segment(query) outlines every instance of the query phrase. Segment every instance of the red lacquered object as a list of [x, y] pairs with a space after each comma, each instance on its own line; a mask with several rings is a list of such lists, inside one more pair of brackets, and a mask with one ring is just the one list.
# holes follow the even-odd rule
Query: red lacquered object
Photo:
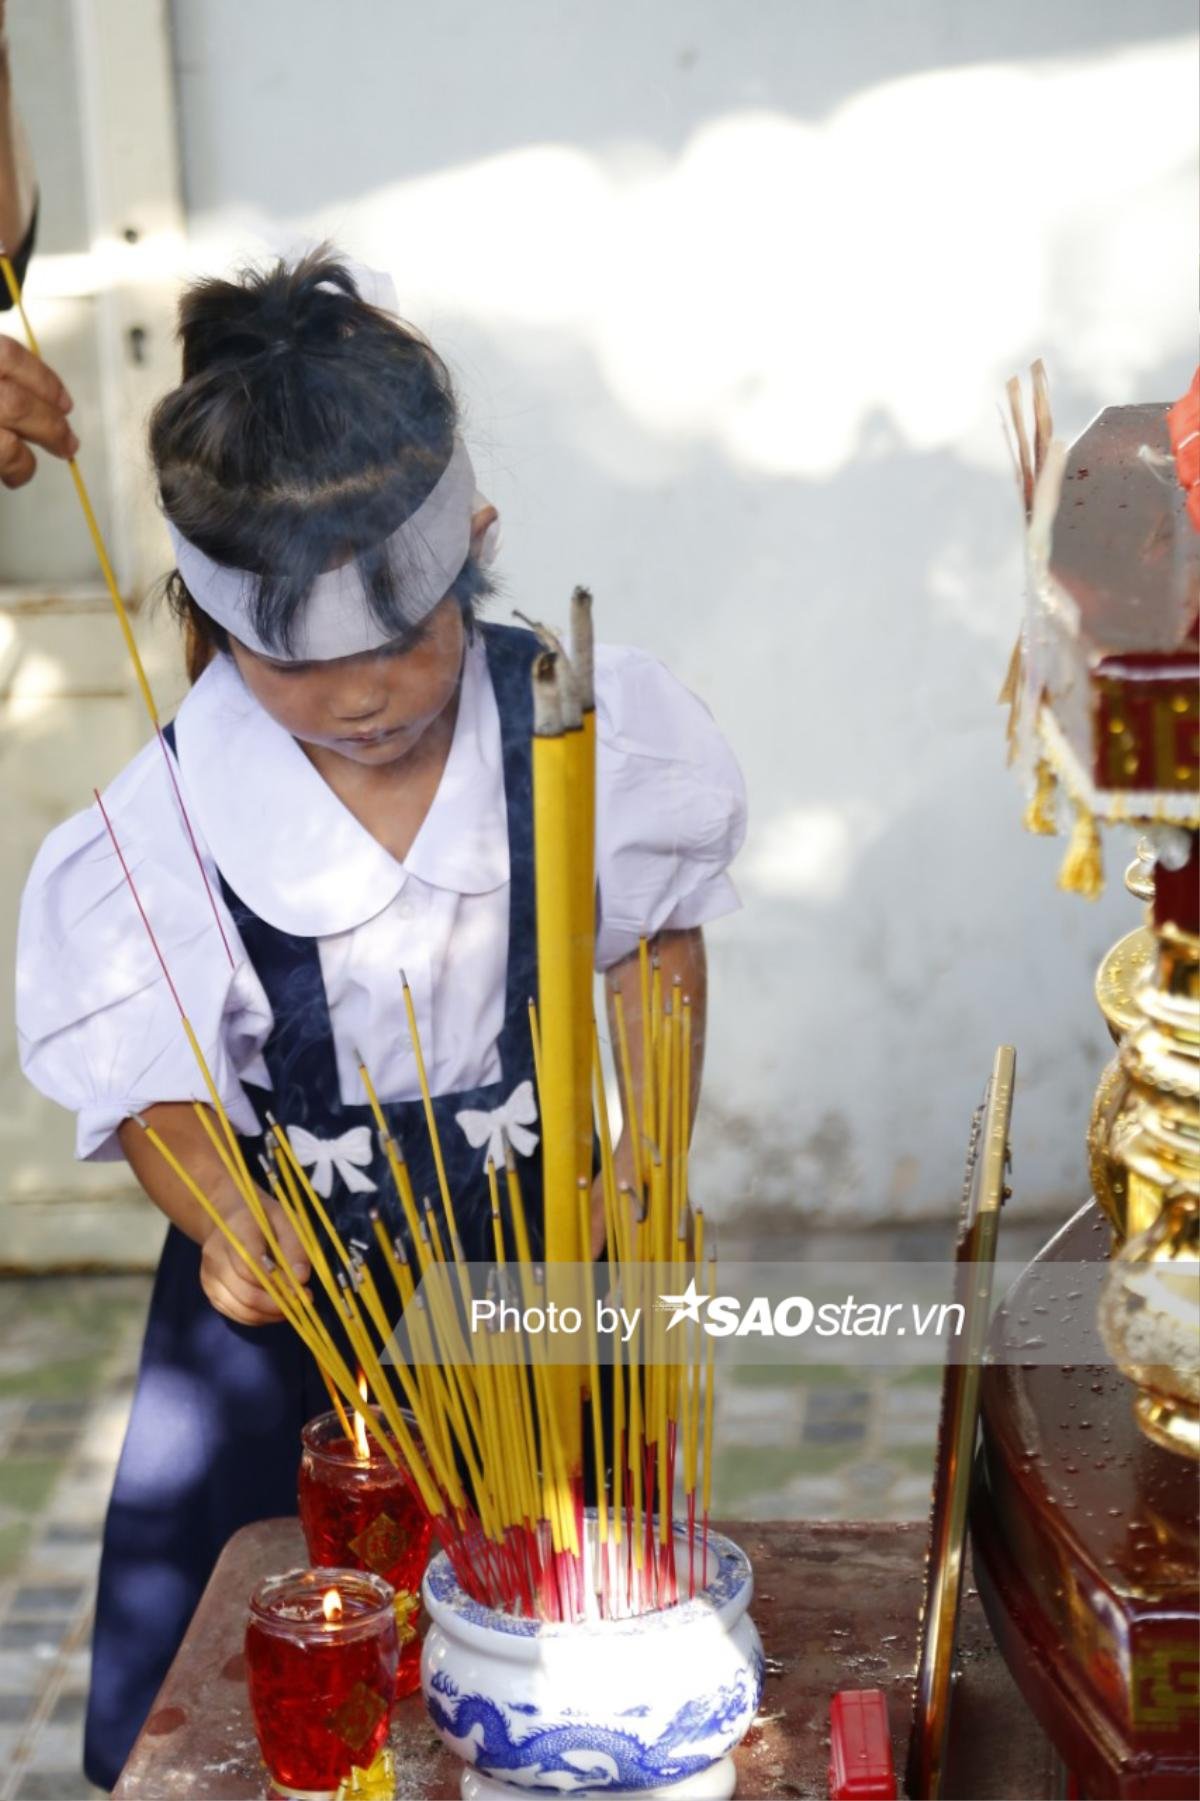
[[886, 1696], [880, 1689], [838, 1692], [833, 1698], [830, 1709], [831, 1740], [828, 1776], [830, 1801], [896, 1801], [897, 1789], [892, 1755]]
[[[429, 1557], [432, 1527], [402, 1462], [390, 1463], [377, 1441], [354, 1416], [360, 1433], [355, 1441], [347, 1440], [336, 1412], [318, 1416], [304, 1428], [298, 1492], [299, 1513], [310, 1559], [314, 1566], [360, 1569], [378, 1576], [395, 1590], [400, 1657], [395, 1696], [413, 1694], [420, 1685], [420, 1642], [416, 1631], [421, 1580]], [[371, 1409], [386, 1436], [388, 1432], [381, 1411]]]
[[252, 1594], [245, 1643], [248, 1688], [257, 1737], [271, 1780], [281, 1794], [316, 1801], [332, 1796], [354, 1768], [368, 1770], [386, 1742], [399, 1657], [392, 1589], [380, 1579], [357, 1570], [295, 1570], [263, 1581]]

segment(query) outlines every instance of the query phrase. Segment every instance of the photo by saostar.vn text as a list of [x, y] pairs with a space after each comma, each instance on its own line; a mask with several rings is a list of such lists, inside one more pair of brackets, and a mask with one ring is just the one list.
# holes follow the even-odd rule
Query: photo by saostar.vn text
[[[619, 1287], [609, 1285], [605, 1265], [535, 1266], [522, 1284], [515, 1269], [477, 1263], [429, 1270], [396, 1325], [389, 1348], [395, 1360], [416, 1363], [496, 1358], [519, 1362], [530, 1344], [546, 1363], [622, 1362], [635, 1353], [642, 1361], [674, 1363], [691, 1359], [698, 1341], [717, 1341], [725, 1357], [745, 1361], [804, 1359], [835, 1362], [1044, 1361], [1051, 1349], [1039, 1329], [1050, 1306], [1066, 1334], [1076, 1318], [1082, 1342], [1099, 1291], [1095, 1266], [1057, 1273], [1053, 1292], [1018, 1319], [1000, 1314], [982, 1338], [979, 1330], [1023, 1266], [961, 1267], [949, 1262], [823, 1266], [736, 1264], [718, 1271], [668, 1264], [625, 1265]], [[1061, 1361], [1062, 1347], [1057, 1339], [1054, 1360]]]

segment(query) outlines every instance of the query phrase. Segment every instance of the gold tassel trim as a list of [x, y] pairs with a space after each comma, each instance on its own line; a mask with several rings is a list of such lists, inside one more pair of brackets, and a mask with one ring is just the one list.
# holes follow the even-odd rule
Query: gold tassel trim
[[1058, 878], [1058, 886], [1065, 891], [1078, 894], [1090, 900], [1098, 899], [1103, 890], [1103, 869], [1100, 836], [1095, 820], [1085, 805], [1076, 801], [1076, 818], [1071, 838]]
[[391, 1748], [385, 1745], [369, 1768], [352, 1767], [350, 1774], [340, 1784], [336, 1793], [336, 1801], [350, 1801], [351, 1796], [357, 1801], [393, 1801], [396, 1781], [395, 1764]]
[[1019, 691], [1022, 668], [1022, 642], [1019, 634], [1012, 650], [1003, 683], [997, 697], [998, 704], [1011, 706], [1015, 701]]
[[417, 1638], [417, 1620], [420, 1604], [419, 1596], [407, 1590], [396, 1590], [394, 1601], [394, 1611], [396, 1619], [399, 1643], [402, 1647]]
[[1014, 644], [1005, 678], [998, 697], [999, 704], [1008, 706], [1006, 725], [1007, 762], [1010, 767], [1015, 759], [1017, 748], [1017, 720], [1023, 668], [1022, 640], [1019, 633]]
[[1054, 807], [1054, 800], [1056, 783], [1053, 771], [1045, 759], [1039, 758], [1036, 767], [1035, 786], [1025, 812], [1023, 821], [1025, 829], [1033, 834], [1050, 836], [1055, 835], [1057, 830]]

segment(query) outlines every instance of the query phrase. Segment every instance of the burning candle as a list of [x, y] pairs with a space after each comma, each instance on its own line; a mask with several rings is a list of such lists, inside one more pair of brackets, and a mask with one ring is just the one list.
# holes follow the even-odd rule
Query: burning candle
[[[431, 1525], [402, 1463], [392, 1464], [356, 1412], [353, 1417], [354, 1440], [347, 1439], [336, 1412], [318, 1416], [304, 1428], [298, 1492], [299, 1512], [309, 1555], [313, 1565], [367, 1570], [395, 1589], [400, 1652], [396, 1696], [411, 1694], [419, 1687], [420, 1644], [416, 1628], [420, 1582], [430, 1553]], [[387, 1430], [381, 1411], [372, 1409], [384, 1434]]]
[[273, 1784], [282, 1794], [317, 1801], [334, 1794], [354, 1768], [368, 1769], [386, 1742], [399, 1655], [392, 1589], [377, 1577], [351, 1569], [294, 1571], [261, 1581], [251, 1599], [245, 1650], [250, 1701], [260, 1748]]

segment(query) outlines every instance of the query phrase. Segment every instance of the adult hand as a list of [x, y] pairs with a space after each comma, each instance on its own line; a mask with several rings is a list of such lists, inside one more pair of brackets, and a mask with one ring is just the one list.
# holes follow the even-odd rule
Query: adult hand
[[[260, 1283], [220, 1230], [214, 1226], [202, 1246], [200, 1276], [202, 1289], [216, 1310], [237, 1323], [254, 1326], [275, 1323], [283, 1317], [275, 1300]], [[302, 1283], [310, 1274], [309, 1260], [279, 1204], [274, 1199], [263, 1196], [263, 1204], [280, 1249]], [[230, 1229], [256, 1260], [268, 1249], [263, 1234], [248, 1209], [243, 1204], [224, 1214]], [[290, 1288], [289, 1278], [281, 1270], [279, 1280]]]
[[66, 459], [76, 454], [80, 444], [67, 419], [74, 403], [67, 389], [51, 369], [10, 336], [0, 334], [0, 482], [9, 489], [20, 488], [31, 479], [37, 467], [32, 445]]

